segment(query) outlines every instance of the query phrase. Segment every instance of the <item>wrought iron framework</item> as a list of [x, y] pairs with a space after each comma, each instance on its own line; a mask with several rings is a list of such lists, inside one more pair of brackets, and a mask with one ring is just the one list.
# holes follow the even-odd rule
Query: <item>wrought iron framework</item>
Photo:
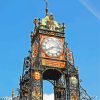
[[[47, 66], [48, 67], [43, 67], [41, 64], [41, 60], [38, 52], [38, 56], [34, 58], [32, 58], [32, 51], [30, 51], [29, 56], [25, 58], [24, 59], [23, 69], [23, 73], [20, 79], [20, 100], [43, 100], [43, 80], [47, 80], [53, 84], [54, 88], [54, 100], [92, 100], [92, 99], [80, 85], [78, 71], [79, 70], [67, 60], [67, 51], [66, 54], [66, 68], [64, 69], [55, 68]], [[31, 35], [31, 44], [32, 42], [32, 45], [36, 38], [37, 35], [38, 37], [39, 32], [42, 33], [50, 35], [50, 32], [52, 31], [42, 30], [41, 29], [36, 31], [38, 31], [38, 34], [35, 34], [34, 39]], [[72, 83], [71, 85], [70, 78], [72, 77], [76, 77], [78, 81], [77, 85], [75, 87]], [[37, 80], [32, 77], [34, 77], [33, 73], [35, 72], [39, 72], [40, 76], [40, 77], [39, 81], [37, 78]], [[55, 32], [56, 37], [58, 35], [60, 34]], [[51, 73], [52, 73], [53, 77], [48, 75]], [[64, 37], [63, 36], [62, 33], [60, 36]], [[66, 44], [64, 47], [68, 48], [67, 47]], [[39, 39], [36, 40], [39, 42]], [[40, 50], [40, 48], [37, 49]], [[34, 60], [34, 65], [33, 63]]]
[[[34, 22], [35, 27], [34, 28], [34, 32], [31, 32], [31, 49], [28, 56], [24, 58], [23, 71], [23, 73], [21, 77], [20, 78], [20, 100], [43, 100], [43, 80], [46, 80], [52, 83], [54, 87], [54, 100], [92, 100], [91, 98], [86, 92], [80, 85], [79, 75], [78, 73], [78, 69], [74, 66], [74, 62], [72, 57], [72, 54], [68, 48], [65, 41], [64, 33], [65, 27], [64, 23], [62, 24], [57, 23], [59, 22], [54, 21], [53, 15], [49, 15], [48, 12], [48, 7], [46, 7], [46, 16], [45, 18], [41, 20], [39, 19], [35, 19]], [[59, 41], [63, 41], [63, 53], [61, 57], [60, 58], [54, 57], [56, 58], [46, 56], [44, 52], [43, 54], [41, 48], [43, 47], [41, 46], [42, 36], [46, 38], [45, 39], [48, 37], [53, 38], [59, 38]], [[53, 63], [55, 64], [52, 64]]]

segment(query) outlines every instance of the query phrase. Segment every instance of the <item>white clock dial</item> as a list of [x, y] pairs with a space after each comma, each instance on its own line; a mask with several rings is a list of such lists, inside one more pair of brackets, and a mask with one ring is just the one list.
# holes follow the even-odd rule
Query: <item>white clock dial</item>
[[77, 78], [73, 76], [70, 78], [71, 83], [74, 85], [76, 85], [78, 82]]
[[49, 37], [51, 38], [47, 38], [43, 41], [42, 45], [42, 48], [48, 56], [52, 56], [55, 57], [60, 56], [61, 53], [63, 49], [63, 45], [62, 44], [59, 40], [59, 39], [52, 37], [53, 38]]

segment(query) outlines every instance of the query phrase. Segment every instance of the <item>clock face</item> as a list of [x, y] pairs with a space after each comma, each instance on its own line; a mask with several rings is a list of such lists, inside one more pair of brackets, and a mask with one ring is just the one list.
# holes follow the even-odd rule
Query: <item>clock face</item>
[[59, 41], [59, 39], [52, 37], [53, 38], [50, 37], [48, 38], [46, 38], [43, 42], [42, 44], [42, 48], [47, 55], [50, 56], [56, 57], [60, 56], [61, 52], [62, 52], [63, 48], [62, 42]]
[[78, 82], [77, 78], [73, 76], [73, 77], [70, 78], [71, 83], [74, 85], [76, 85]]

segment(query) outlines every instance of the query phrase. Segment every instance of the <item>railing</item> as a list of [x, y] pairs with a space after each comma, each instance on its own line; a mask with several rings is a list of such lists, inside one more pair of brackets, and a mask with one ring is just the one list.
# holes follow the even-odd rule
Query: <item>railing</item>
[[0, 100], [12, 100], [12, 97], [1, 97]]
[[0, 100], [19, 100], [19, 97], [17, 96], [15, 97], [1, 97]]

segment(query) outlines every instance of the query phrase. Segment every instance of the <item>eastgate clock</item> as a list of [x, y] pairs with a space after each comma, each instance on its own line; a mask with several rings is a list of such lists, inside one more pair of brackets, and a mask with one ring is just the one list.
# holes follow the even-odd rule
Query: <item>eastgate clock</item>
[[61, 52], [62, 54], [63, 49], [63, 45], [61, 41], [57, 38], [53, 37], [48, 37], [50, 38], [45, 38], [45, 39], [42, 43], [42, 48], [47, 55], [49, 56], [56, 57], [60, 56]]

